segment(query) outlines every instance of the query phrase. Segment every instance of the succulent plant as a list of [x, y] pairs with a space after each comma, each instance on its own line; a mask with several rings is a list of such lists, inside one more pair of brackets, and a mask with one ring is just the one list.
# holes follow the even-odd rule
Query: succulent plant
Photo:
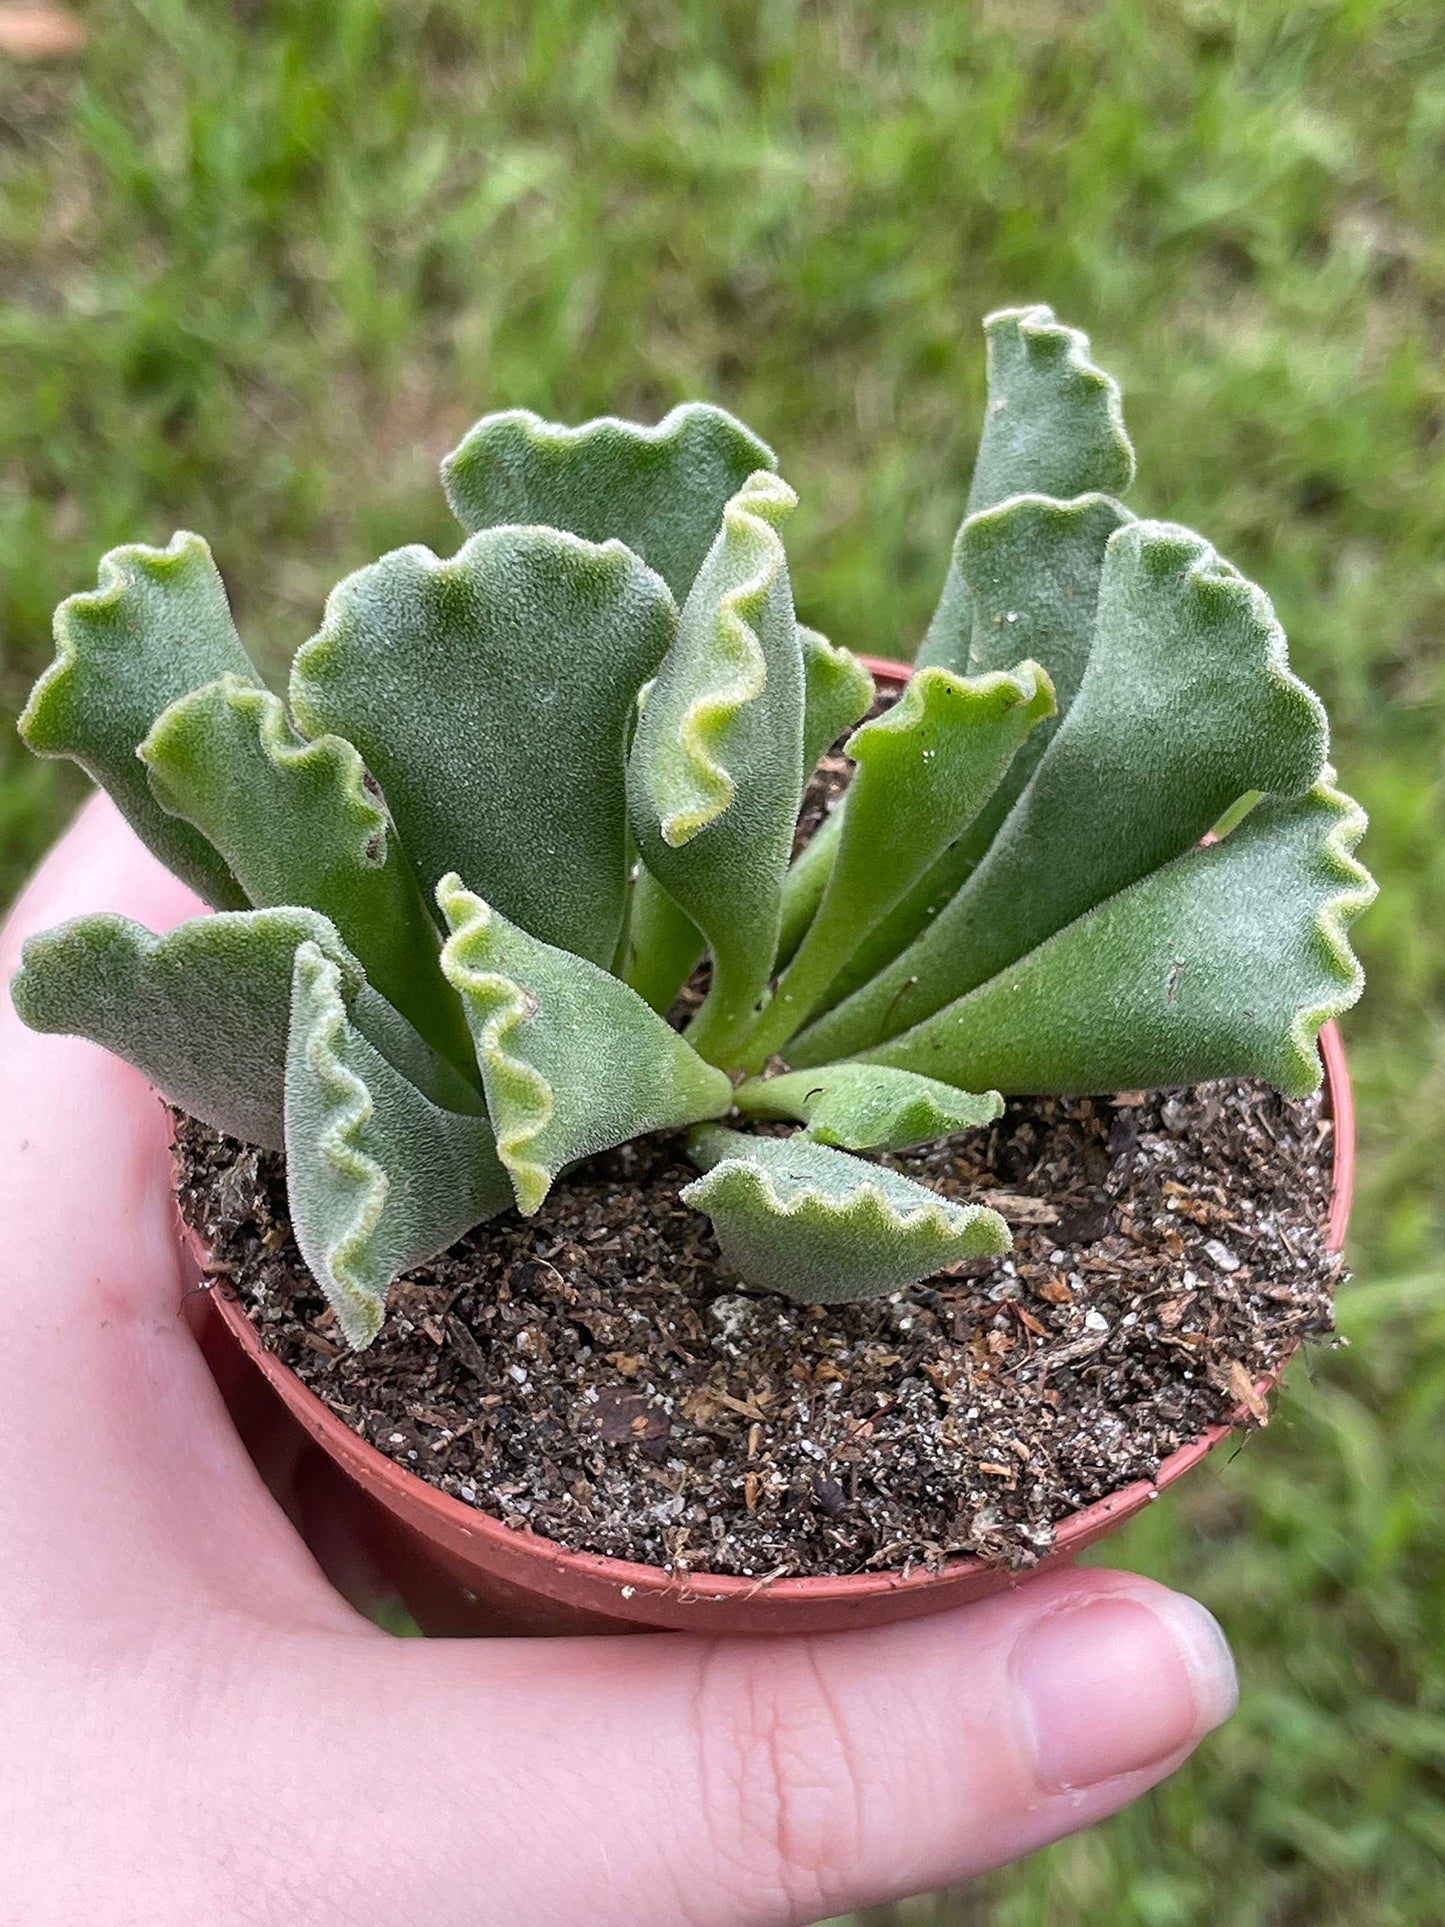
[[[446, 494], [468, 537], [452, 558], [404, 547], [340, 582], [281, 699], [266, 688], [238, 638], [210, 551], [197, 535], [115, 550], [55, 618], [57, 652], [20, 721], [35, 752], [73, 757], [107, 788], [142, 839], [215, 909], [159, 937], [118, 916], [87, 916], [31, 939], [13, 986], [17, 1009], [37, 1029], [85, 1034], [132, 1060], [175, 1105], [252, 1144], [283, 1149], [297, 1244], [354, 1346], [376, 1334], [391, 1281], [496, 1212], [534, 1213], [569, 1166], [646, 1132], [679, 1132], [700, 1174], [680, 1195], [712, 1219], [724, 1258], [748, 1284], [811, 1302], [891, 1291], [1009, 1241], [995, 1212], [946, 1199], [865, 1153], [897, 1151], [987, 1123], [1008, 1093], [1083, 1093], [1252, 1074], [1301, 1095], [1319, 1083], [1315, 1033], [1361, 989], [1345, 926], [1374, 891], [1352, 854], [1364, 817], [1332, 784], [1322, 705], [1291, 672], [1268, 599], [1192, 532], [1135, 517], [1117, 499], [1134, 474], [1116, 386], [1045, 307], [990, 318], [988, 407], [964, 520], [916, 675], [883, 713], [861, 662], [797, 621], [781, 530], [796, 502], [767, 446], [721, 409], [688, 403], [651, 429], [608, 418], [571, 430], [514, 410], [482, 419], [442, 466]], [[823, 751], [847, 730], [852, 783], [800, 854], [793, 847], [806, 781]], [[666, 1014], [704, 960], [707, 994], [682, 1030]]]

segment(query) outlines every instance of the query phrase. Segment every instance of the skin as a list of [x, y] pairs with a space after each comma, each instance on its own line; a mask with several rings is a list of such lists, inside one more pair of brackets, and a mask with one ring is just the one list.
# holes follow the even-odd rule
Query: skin
[[[168, 1187], [166, 1118], [136, 1072], [81, 1041], [34, 1036], [0, 1008], [0, 1192], [7, 1341], [0, 1351], [0, 1734], [0, 1824], [8, 1908], [29, 1927], [263, 1927], [466, 1927], [526, 1921], [529, 1927], [744, 1927], [807, 1922], [965, 1877], [1109, 1814], [1170, 1772], [1233, 1707], [1234, 1675], [1220, 1632], [1203, 1609], [1136, 1574], [1062, 1570], [981, 1605], [897, 1628], [792, 1640], [415, 1641], [389, 1638], [356, 1610], [382, 1580], [348, 1516], [346, 1490], [323, 1461], [279, 1454], [236, 1395], [230, 1412], [199, 1340]], [[45, 862], [0, 937], [0, 967], [9, 978], [24, 933], [86, 910], [117, 909], [163, 929], [196, 906], [97, 800]]]

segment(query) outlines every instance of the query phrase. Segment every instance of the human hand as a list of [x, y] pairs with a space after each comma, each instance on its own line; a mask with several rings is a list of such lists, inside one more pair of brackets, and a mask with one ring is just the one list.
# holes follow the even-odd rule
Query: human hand
[[[169, 1190], [165, 1114], [136, 1073], [88, 1044], [26, 1032], [5, 1000], [0, 1013], [0, 1223], [5, 1229], [5, 1344], [0, 1356], [0, 1532], [5, 1608], [0, 1634], [0, 1839], [6, 1841], [3, 1920], [31, 1927], [245, 1927], [281, 1919], [305, 1927], [571, 1927], [744, 1927], [803, 1922], [962, 1878], [1107, 1815], [1167, 1774], [1234, 1706], [1234, 1672], [1218, 1629], [1201, 1607], [1137, 1575], [1063, 1570], [982, 1604], [894, 1628], [796, 1639], [726, 1640], [683, 1637], [474, 1642], [390, 1639], [349, 1605], [322, 1569], [356, 1595], [367, 1582], [336, 1507], [294, 1475], [287, 1499], [313, 1550], [269, 1492], [239, 1439], [183, 1308], [188, 1277]], [[0, 938], [0, 968], [8, 981], [24, 933], [86, 910], [117, 909], [164, 929], [196, 906], [97, 800], [43, 865]]]

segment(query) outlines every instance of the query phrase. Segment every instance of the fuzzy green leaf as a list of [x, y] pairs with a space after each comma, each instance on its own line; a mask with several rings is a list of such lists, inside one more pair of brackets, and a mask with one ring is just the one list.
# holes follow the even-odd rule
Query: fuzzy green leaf
[[11, 988], [16, 1010], [33, 1030], [85, 1036], [135, 1065], [167, 1100], [204, 1122], [255, 1145], [276, 1149], [283, 1146], [283, 1094], [293, 961], [298, 945], [310, 941], [335, 964], [344, 993], [354, 997], [364, 984], [360, 967], [324, 918], [307, 909], [287, 908], [224, 913], [188, 920], [161, 937], [113, 913], [84, 916], [29, 938]]
[[[1064, 501], [1028, 494], [968, 517], [959, 532], [954, 553], [973, 596], [973, 629], [968, 658], [969, 674], [1009, 669], [1024, 655], [1041, 663], [1055, 685], [1059, 719], [1068, 712], [1080, 687], [1093, 644], [1101, 581], [1108, 543], [1117, 530], [1136, 520], [1120, 503], [1105, 495], [1089, 494]], [[1053, 732], [1047, 725], [1032, 737], [1029, 751], [1036, 755]]]
[[308, 743], [296, 738], [279, 697], [228, 675], [182, 697], [163, 712], [138, 750], [160, 805], [200, 828], [224, 857], [252, 903], [260, 907], [302, 903], [330, 919], [375, 986], [432, 1044], [462, 1064], [472, 1064], [470, 1040], [458, 1001], [439, 975], [437, 928], [392, 830], [386, 807], [367, 785], [365, 767], [356, 749], [341, 737], [326, 734]]
[[777, 955], [778, 966], [786, 964], [795, 953], [815, 915], [825, 892], [841, 838], [845, 816], [846, 790], [837, 799], [792, 862], [784, 878], [782, 893], [782, 913]]
[[809, 775], [836, 738], [862, 720], [872, 705], [876, 691], [873, 677], [851, 651], [833, 644], [816, 631], [799, 624], [798, 635], [802, 653], [805, 688], [803, 738], [803, 769]]
[[[799, 625], [799, 638], [803, 653], [805, 688], [803, 767], [808, 776], [835, 740], [867, 714], [877, 691], [872, 677], [855, 655], [828, 642], [820, 633]], [[776, 963], [785, 963], [795, 952], [815, 914], [829, 876], [842, 824], [840, 809], [835, 805], [789, 866], [782, 885], [781, 918]]]
[[164, 550], [134, 544], [114, 549], [101, 559], [98, 589], [72, 596], [60, 604], [54, 617], [55, 659], [38, 681], [19, 720], [20, 735], [37, 755], [71, 757], [110, 793], [130, 825], [165, 865], [215, 907], [242, 908], [247, 899], [220, 855], [196, 829], [158, 806], [134, 753], [158, 716], [174, 699], [226, 673], [255, 686], [260, 681], [233, 626], [224, 588], [206, 543], [198, 536], [180, 531]]
[[468, 1031], [466, 1074], [451, 1058], [435, 1050], [408, 1021], [367, 982], [347, 1001], [353, 1023], [365, 1038], [411, 1083], [440, 1109], [484, 1116], [486, 1110]]
[[[1046, 305], [997, 312], [986, 319], [988, 390], [985, 419], [967, 504], [969, 517], [1022, 493], [1064, 499], [1090, 493], [1119, 494], [1128, 488], [1134, 476], [1134, 453], [1125, 430], [1118, 384], [1090, 360], [1088, 336], [1059, 322]], [[937, 609], [917, 659], [920, 666], [934, 662], [961, 670], [968, 659], [974, 624], [973, 598], [966, 571], [956, 551]], [[1044, 651], [1027, 644], [1008, 661], [1027, 651], [1054, 671]]]
[[291, 685], [293, 713], [310, 736], [333, 730], [354, 743], [383, 790], [406, 852], [427, 890], [454, 867], [475, 878], [506, 915], [540, 938], [609, 966], [617, 951], [627, 890], [625, 754], [639, 688], [661, 662], [675, 634], [676, 609], [662, 581], [619, 542], [597, 545], [545, 528], [499, 528], [479, 534], [445, 562], [420, 546], [398, 550], [343, 581], [329, 597], [322, 629], [297, 655]]
[[974, 606], [970, 675], [1011, 669], [1022, 653], [1041, 664], [1053, 683], [1057, 707], [1029, 736], [964, 841], [972, 866], [987, 848], [1031, 776], [1081, 687], [1096, 633], [1101, 582], [1109, 541], [1119, 528], [1135, 520], [1119, 503], [1103, 495], [1084, 495], [1065, 503], [1038, 496], [1023, 496], [966, 519], [955, 548], [956, 561], [969, 584]]
[[806, 1125], [803, 1135], [818, 1142], [850, 1151], [877, 1150], [901, 1151], [983, 1125], [1000, 1115], [1004, 1104], [998, 1092], [968, 1092], [935, 1079], [881, 1065], [847, 1062], [745, 1081], [734, 1094], [737, 1110], [755, 1117], [796, 1119]]
[[757, 1138], [709, 1125], [689, 1134], [688, 1153], [706, 1174], [683, 1189], [682, 1198], [711, 1217], [724, 1259], [752, 1288], [776, 1291], [800, 1303], [837, 1303], [901, 1290], [964, 1258], [1002, 1254], [1011, 1244], [1007, 1227], [996, 1213], [980, 1206], [956, 1204], [893, 1171], [803, 1138]]
[[705, 947], [703, 935], [644, 865], [639, 863], [634, 881], [628, 931], [629, 946], [623, 978], [656, 1011], [666, 1015], [677, 994], [699, 963]]
[[641, 712], [629, 765], [628, 794], [634, 832], [648, 868], [706, 937], [713, 954], [712, 986], [690, 1034], [699, 1051], [718, 1059], [750, 1017], [768, 982], [778, 942], [782, 887], [803, 787], [804, 670], [785, 557], [776, 527], [797, 500], [779, 477], [759, 471], [727, 506], [720, 531], [682, 612], [677, 637]]
[[509, 922], [451, 875], [438, 884], [438, 900], [452, 933], [442, 951], [442, 970], [460, 993], [471, 1026], [499, 1151], [524, 1216], [538, 1211], [555, 1177], [567, 1164], [647, 1132], [676, 1127], [724, 1114], [733, 1100], [728, 1076], [703, 1061], [640, 996], [610, 974], [578, 957], [540, 942]]
[[1029, 730], [1054, 710], [1050, 679], [1032, 662], [1021, 663], [1016, 671], [965, 679], [933, 666], [913, 676], [897, 704], [853, 733], [847, 750], [857, 767], [848, 791], [836, 855], [816, 915], [748, 1042], [746, 1064], [755, 1069], [786, 1042], [824, 998], [829, 986], [860, 944], [949, 845], [972, 823], [995, 789]]
[[1322, 782], [1301, 799], [1265, 799], [1223, 840], [1194, 850], [1093, 909], [993, 979], [909, 1031], [866, 1055], [866, 1061], [967, 1082], [986, 1082], [1006, 1092], [1092, 1093], [1242, 1076], [1266, 1077], [1288, 1096], [1301, 1097], [1318, 1086], [1321, 1074], [1315, 1042], [1321, 1024], [1356, 1001], [1363, 979], [1346, 934], [1349, 922], [1375, 896], [1375, 883], [1351, 854], [1365, 827], [1364, 814], [1352, 800]]
[[972, 639], [962, 638], [969, 675], [1008, 670], [1023, 653], [1040, 663], [1054, 683], [1058, 711], [1033, 728], [974, 824], [936, 862], [865, 941], [831, 987], [830, 998], [838, 1001], [872, 979], [926, 928], [962, 886], [1018, 798], [1077, 692], [1092, 644], [1106, 543], [1116, 528], [1132, 519], [1123, 506], [1102, 495], [1085, 495], [1068, 502], [1026, 495], [967, 518], [954, 545], [954, 568], [969, 589]]
[[[1008, 669], [1025, 656], [1040, 662], [1055, 683], [1059, 719], [1069, 710], [1082, 680], [1093, 642], [1098, 598], [1107, 544], [1116, 530], [1134, 519], [1120, 503], [1097, 493], [1063, 501], [1030, 493], [966, 517], [955, 539], [952, 568], [968, 588], [970, 623], [942, 665], [969, 674]], [[1014, 777], [1026, 776], [1053, 732], [1047, 727], [1035, 733], [1028, 753], [1020, 758]], [[944, 659], [926, 648], [919, 654], [918, 667]]]
[[723, 507], [755, 470], [776, 468], [776, 458], [766, 444], [725, 411], [705, 403], [687, 403], [673, 409], [659, 425], [649, 428], [607, 416], [574, 428], [549, 423], [527, 410], [510, 410], [483, 417], [442, 464], [443, 485], [455, 516], [470, 533], [502, 524], [545, 524], [599, 543], [616, 537], [663, 577], [679, 603], [684, 601], [716, 534]]
[[368, 1346], [381, 1325], [389, 1286], [397, 1276], [448, 1247], [472, 1226], [512, 1204], [511, 1190], [485, 1116], [442, 1111], [388, 1062], [349, 1021], [341, 968], [310, 941], [295, 950], [285, 1077], [285, 1132], [289, 1209], [299, 1248], [353, 1348]]
[[1023, 492], [1065, 499], [1090, 492], [1124, 493], [1135, 476], [1135, 455], [1124, 425], [1119, 384], [1091, 360], [1088, 335], [1059, 321], [1047, 304], [993, 312], [986, 320], [988, 401], [967, 504], [970, 515]]
[[790, 1053], [801, 1064], [849, 1056], [915, 1024], [1008, 966], [1085, 911], [1189, 849], [1248, 790], [1298, 796], [1315, 783], [1324, 762], [1328, 726], [1319, 700], [1288, 669], [1284, 635], [1265, 596], [1191, 532], [1163, 523], [1135, 522], [1118, 529], [1109, 541], [1101, 585], [1096, 638], [1077, 696], [1018, 802], [977, 868], [919, 938], [871, 983], [816, 1022]]

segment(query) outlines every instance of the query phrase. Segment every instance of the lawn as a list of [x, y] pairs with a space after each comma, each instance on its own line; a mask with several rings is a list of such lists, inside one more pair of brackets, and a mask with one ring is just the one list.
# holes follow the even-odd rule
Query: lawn
[[1133, 506], [1198, 525], [1274, 595], [1299, 667], [1332, 707], [1340, 772], [1373, 815], [1365, 854], [1385, 889], [1357, 933], [1372, 987], [1346, 1028], [1362, 1106], [1363, 1178], [1338, 1348], [1296, 1368], [1273, 1424], [1150, 1512], [1108, 1555], [1198, 1592], [1232, 1635], [1244, 1684], [1242, 1712], [1168, 1787], [1112, 1823], [973, 1888], [869, 1918], [942, 1927], [1379, 1927], [1440, 1921], [1445, 1880], [1445, 704], [1445, 15], [1437, 1], [989, 0], [980, 6], [743, 0], [536, 0], [528, 7], [393, 0], [114, 0], [80, 9], [89, 45], [63, 60], [0, 63], [0, 890], [10, 893], [79, 794], [67, 771], [24, 758], [8, 725], [47, 649], [49, 612], [114, 542], [196, 527], [211, 539], [248, 639], [275, 665], [313, 630], [329, 583], [399, 541], [454, 544], [434, 462], [484, 408], [522, 403], [567, 420], [609, 410], [652, 418], [688, 395], [724, 401], [774, 443], [802, 499], [793, 546], [800, 613], [854, 648], [910, 654], [936, 594], [977, 436], [983, 312], [1016, 299], [1049, 299], [1122, 378], [1142, 471]]

